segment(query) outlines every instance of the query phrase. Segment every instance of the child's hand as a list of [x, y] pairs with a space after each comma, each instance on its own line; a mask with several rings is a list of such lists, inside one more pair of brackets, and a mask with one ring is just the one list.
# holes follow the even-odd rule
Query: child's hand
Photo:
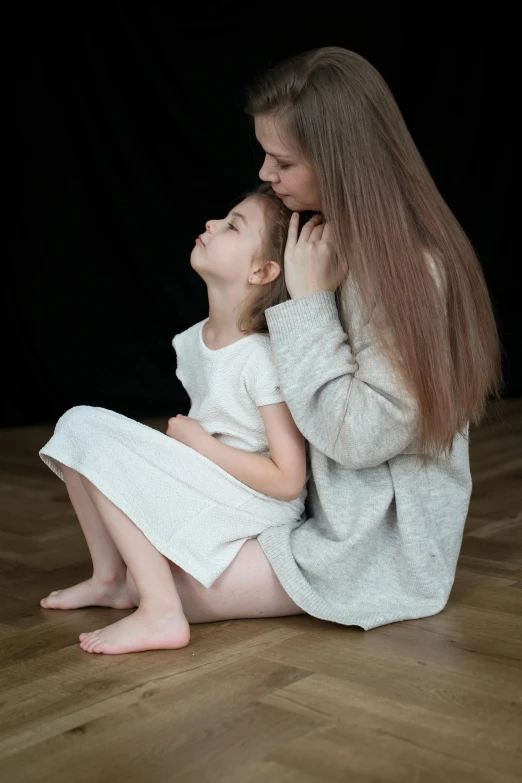
[[198, 451], [200, 447], [209, 436], [209, 434], [197, 420], [188, 417], [178, 413], [177, 416], [173, 417], [168, 420], [168, 427], [166, 432], [167, 436], [171, 437]]

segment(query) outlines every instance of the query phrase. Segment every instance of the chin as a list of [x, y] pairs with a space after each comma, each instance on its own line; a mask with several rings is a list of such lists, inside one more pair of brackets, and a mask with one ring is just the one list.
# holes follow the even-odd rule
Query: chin
[[301, 202], [294, 197], [290, 195], [289, 197], [282, 199], [285, 206], [293, 211], [301, 212], [305, 212], [309, 211], [311, 212], [320, 211], [321, 208], [319, 207]]
[[293, 197], [289, 196], [290, 197], [285, 197], [281, 199], [283, 203], [286, 208], [292, 211], [301, 211], [305, 209], [302, 204]]

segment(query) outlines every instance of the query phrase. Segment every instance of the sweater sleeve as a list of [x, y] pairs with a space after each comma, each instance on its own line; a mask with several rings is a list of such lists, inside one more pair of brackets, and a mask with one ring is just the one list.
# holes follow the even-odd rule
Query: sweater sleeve
[[354, 337], [356, 352], [354, 356], [339, 318], [333, 292], [319, 292], [266, 309], [266, 315], [274, 357], [277, 365], [284, 398], [300, 431], [310, 443], [331, 459], [350, 469], [359, 469], [377, 466], [404, 451], [414, 439], [416, 432], [416, 407], [411, 398], [398, 385], [391, 367], [379, 351], [370, 324], [358, 325]]

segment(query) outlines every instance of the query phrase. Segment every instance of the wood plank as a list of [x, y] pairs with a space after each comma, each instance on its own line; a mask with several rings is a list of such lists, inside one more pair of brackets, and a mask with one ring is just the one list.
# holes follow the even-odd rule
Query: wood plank
[[344, 783], [348, 780], [389, 783], [438, 783], [442, 780], [452, 783], [518, 783], [519, 776], [482, 766], [471, 756], [465, 760], [439, 752], [436, 748], [416, 745], [416, 737], [396, 737], [390, 728], [373, 729], [365, 723], [351, 724], [349, 731], [343, 726], [333, 726], [290, 743], [269, 753], [267, 758], [330, 783]]
[[[260, 697], [304, 676], [300, 670], [249, 656], [243, 660], [219, 663], [150, 681], [111, 699], [98, 701], [83, 709], [54, 718], [52, 709], [48, 712], [47, 723], [58, 720], [59, 733], [6, 758], [3, 765], [3, 772], [10, 781], [29, 779], [35, 782], [53, 780], [74, 762], [75, 783], [89, 782], [110, 770], [113, 779], [124, 772], [127, 781], [150, 779], [170, 781], [175, 770], [176, 775], [191, 773], [194, 780], [200, 779], [206, 768], [222, 773], [244, 761], [262, 758], [266, 750], [316, 729], [317, 720], [294, 716], [260, 703]], [[109, 734], [112, 742], [100, 755], [99, 748]], [[198, 749], [203, 742], [205, 750], [203, 759]]]

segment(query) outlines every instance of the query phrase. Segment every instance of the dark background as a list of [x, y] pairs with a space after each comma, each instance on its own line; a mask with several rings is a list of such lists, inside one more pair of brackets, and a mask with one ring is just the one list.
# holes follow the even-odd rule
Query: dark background
[[5, 190], [13, 214], [7, 231], [14, 241], [4, 272], [4, 357], [2, 427], [55, 421], [65, 410], [77, 404], [100, 405], [134, 417], [188, 413], [188, 399], [176, 376], [172, 336], [209, 315], [205, 285], [189, 265], [190, 251], [207, 218], [225, 215], [232, 201], [256, 183], [262, 157], [243, 107], [243, 88], [255, 75], [281, 59], [314, 47], [336, 45], [356, 50], [376, 66], [391, 87], [414, 138], [442, 194], [475, 245], [490, 290], [504, 348], [505, 396], [521, 396], [522, 368], [515, 341], [520, 331], [513, 268], [512, 218], [507, 220], [514, 89], [506, 31], [515, 22], [503, 19], [500, 27], [489, 18], [460, 21], [450, 17], [420, 20], [389, 10], [322, 4], [304, 11], [299, 7], [243, 4], [212, 6], [200, 4], [179, 11], [152, 4], [106, 11], [77, 5], [74, 12], [31, 11], [12, 25], [11, 37], [16, 95], [12, 147], [5, 156], [14, 163], [13, 182]]

